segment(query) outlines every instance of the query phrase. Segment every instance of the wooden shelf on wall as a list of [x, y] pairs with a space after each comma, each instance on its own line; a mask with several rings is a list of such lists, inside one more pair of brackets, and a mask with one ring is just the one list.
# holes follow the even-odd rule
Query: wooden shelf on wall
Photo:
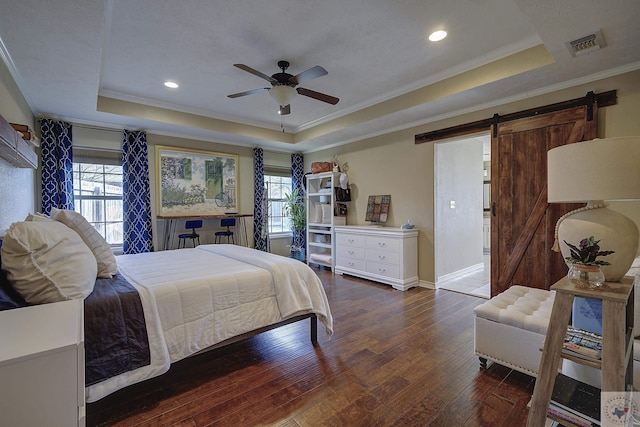
[[23, 139], [23, 134], [15, 130], [13, 126], [6, 121], [1, 115], [0, 118], [0, 156], [13, 165], [20, 168], [38, 168], [38, 156], [30, 142]]

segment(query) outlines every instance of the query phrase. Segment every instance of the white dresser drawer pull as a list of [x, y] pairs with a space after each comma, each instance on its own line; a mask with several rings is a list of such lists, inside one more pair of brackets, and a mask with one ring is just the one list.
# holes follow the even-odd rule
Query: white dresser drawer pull
[[387, 259], [386, 258], [386, 256], [384, 255], [380, 255], [377, 257], [381, 260]]
[[381, 247], [383, 247], [387, 244], [384, 242], [378, 242], [378, 246]]
[[355, 266], [354, 265], [354, 263], [352, 262], [348, 262], [348, 265], [351, 267]]
[[351, 255], [353, 255], [355, 252], [351, 250], [350, 250], [347, 252]]
[[378, 271], [382, 273], [383, 273], [387, 270], [385, 268], [379, 267], [378, 266]]
[[350, 243], [354, 243], [354, 239], [348, 239], [349, 244]]

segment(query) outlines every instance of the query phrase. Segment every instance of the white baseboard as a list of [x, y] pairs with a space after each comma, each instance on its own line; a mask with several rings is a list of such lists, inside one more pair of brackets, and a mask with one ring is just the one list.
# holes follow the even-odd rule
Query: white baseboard
[[429, 289], [436, 289], [436, 287], [435, 283], [423, 280], [419, 280], [418, 285], [420, 287], [426, 288]]
[[480, 263], [442, 276], [441, 276], [436, 279], [436, 286], [438, 282], [457, 279], [464, 276], [484, 269], [484, 263]]

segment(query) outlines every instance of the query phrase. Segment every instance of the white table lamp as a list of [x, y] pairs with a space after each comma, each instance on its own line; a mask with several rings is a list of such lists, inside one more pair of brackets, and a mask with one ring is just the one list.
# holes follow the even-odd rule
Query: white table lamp
[[599, 139], [569, 144], [554, 148], [548, 151], [548, 203], [572, 203], [587, 202], [586, 206], [564, 215], [558, 222], [556, 229], [560, 249], [564, 258], [570, 256], [569, 249], [565, 241], [577, 246], [582, 239], [594, 236], [602, 250], [610, 250], [616, 252], [600, 259], [612, 264], [602, 268], [606, 281], [613, 282], [619, 281], [629, 270], [638, 251], [639, 234], [638, 227], [631, 219], [606, 207], [605, 201], [640, 200], [640, 137], [620, 137]]

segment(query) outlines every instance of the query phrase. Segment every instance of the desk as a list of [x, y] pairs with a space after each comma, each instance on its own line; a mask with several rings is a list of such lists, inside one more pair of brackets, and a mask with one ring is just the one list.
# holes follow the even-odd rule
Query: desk
[[253, 217], [253, 214], [233, 214], [230, 213], [226, 214], [209, 215], [191, 216], [157, 216], [157, 219], [161, 219], [164, 220], [164, 232], [163, 239], [160, 250], [164, 250], [171, 249], [175, 232], [175, 220], [206, 219], [216, 219], [233, 218], [237, 219], [235, 229], [237, 238], [237, 242], [239, 245], [248, 246], [248, 236], [245, 218]]

